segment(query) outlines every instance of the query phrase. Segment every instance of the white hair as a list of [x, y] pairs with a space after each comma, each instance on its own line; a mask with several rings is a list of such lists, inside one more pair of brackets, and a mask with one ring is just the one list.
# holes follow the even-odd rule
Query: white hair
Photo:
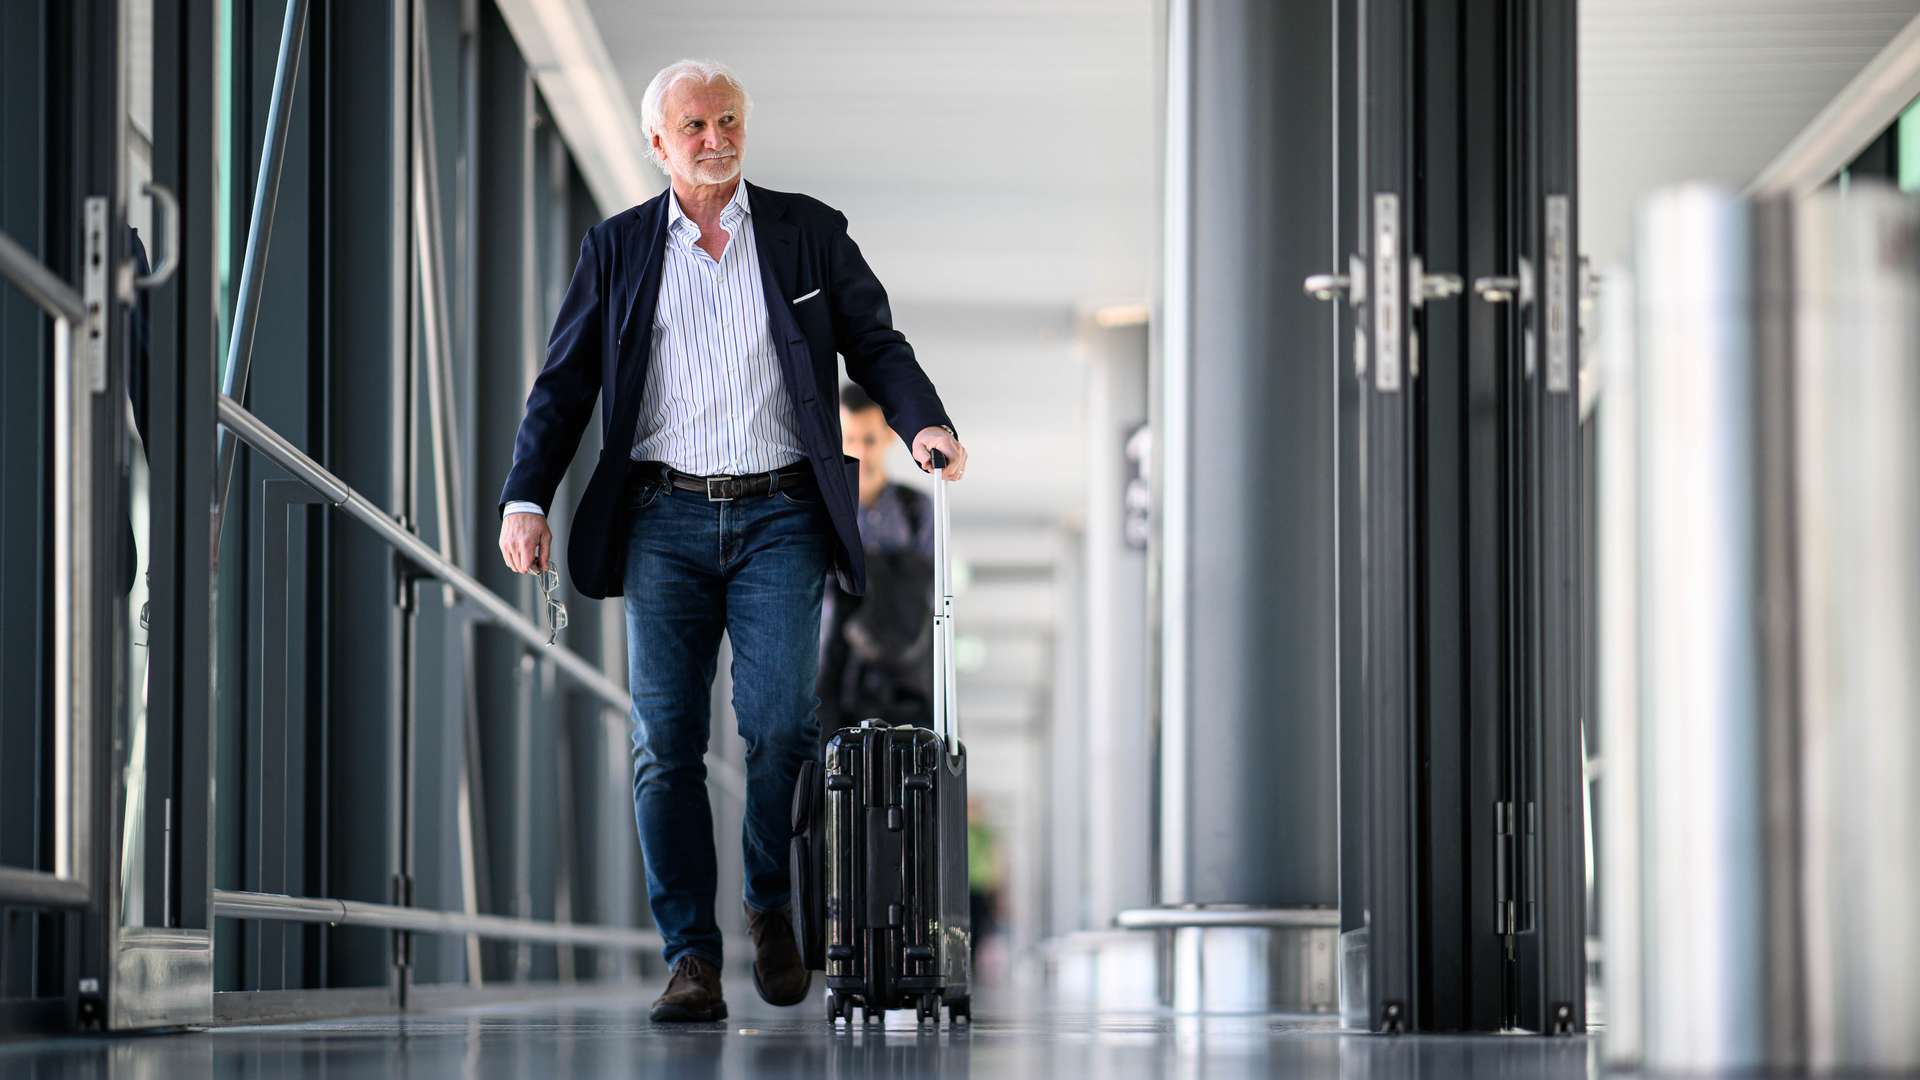
[[741, 119], [749, 119], [752, 109], [752, 98], [742, 83], [727, 66], [716, 61], [697, 59], [682, 59], [660, 70], [648, 84], [641, 102], [641, 121], [649, 155], [663, 172], [670, 172], [668, 162], [653, 147], [653, 137], [664, 125], [663, 109], [665, 97], [674, 86], [683, 81], [693, 79], [705, 84], [721, 80], [738, 92], [742, 104]]

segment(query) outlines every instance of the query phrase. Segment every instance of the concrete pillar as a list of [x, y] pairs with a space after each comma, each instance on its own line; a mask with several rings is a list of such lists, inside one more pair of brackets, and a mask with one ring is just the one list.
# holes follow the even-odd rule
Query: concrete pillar
[[[1261, 0], [1169, 0], [1165, 198], [1160, 331], [1155, 365], [1157, 509], [1158, 903], [1251, 908], [1244, 920], [1307, 949], [1331, 948], [1331, 931], [1281, 909], [1330, 908], [1337, 903], [1335, 518], [1335, 356], [1328, 319], [1299, 291], [1302, 277], [1333, 264], [1332, 29], [1327, 5], [1270, 4]], [[1222, 1001], [1196, 983], [1182, 992], [1178, 972], [1217, 963], [1208, 931], [1172, 934], [1175, 1005], [1207, 1010], [1332, 1002]], [[1252, 951], [1266, 945], [1231, 925], [1220, 929]]]
[[1084, 530], [1084, 589], [1085, 711], [1089, 721], [1085, 732], [1086, 822], [1085, 914], [1087, 929], [1109, 928], [1120, 911], [1152, 904], [1152, 762], [1147, 679], [1146, 536], [1128, 533], [1128, 522], [1144, 523], [1144, 508], [1127, 506], [1129, 486], [1142, 491], [1136, 459], [1146, 435], [1148, 345], [1146, 325], [1089, 329], [1081, 336], [1088, 364], [1086, 409], [1088, 494]]

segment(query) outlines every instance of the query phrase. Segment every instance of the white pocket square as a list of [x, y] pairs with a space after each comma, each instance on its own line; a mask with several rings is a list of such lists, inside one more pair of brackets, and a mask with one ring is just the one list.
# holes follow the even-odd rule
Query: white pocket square
[[822, 290], [817, 288], [791, 301], [796, 305], [817, 296]]

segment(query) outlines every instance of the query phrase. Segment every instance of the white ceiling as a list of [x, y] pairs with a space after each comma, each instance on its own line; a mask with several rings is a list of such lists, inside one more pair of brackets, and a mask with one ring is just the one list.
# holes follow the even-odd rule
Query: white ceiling
[[1682, 181], [1703, 180], [1743, 189], [1920, 10], [1920, 0], [1581, 0], [1579, 16], [1580, 183], [1582, 246], [1600, 268], [1628, 260], [1632, 207], [1651, 191]]
[[[1071, 521], [1083, 498], [1082, 373], [1074, 348], [1080, 319], [1093, 307], [1148, 298], [1157, 232], [1153, 0], [710, 0], [698, 6], [654, 0], [538, 0], [537, 7], [579, 8], [596, 29], [635, 114], [644, 85], [661, 66], [686, 55], [720, 59], [734, 68], [755, 96], [746, 172], [758, 184], [816, 195], [847, 213], [856, 239], [892, 294], [897, 325], [912, 339], [975, 456], [958, 504], [976, 521]], [[1742, 188], [1920, 9], [1920, 0], [1582, 0], [1580, 7], [1580, 137], [1583, 246], [1600, 267], [1627, 259], [1632, 208], [1647, 193], [1678, 181], [1707, 180]]]
[[1153, 0], [970, 0], [964, 4], [903, 0], [709, 0], [704, 4], [587, 0], [587, 7], [637, 114], [645, 84], [665, 64], [687, 56], [717, 59], [732, 67], [754, 96], [745, 172], [756, 184], [815, 195], [846, 213], [855, 239], [890, 292], [896, 324], [912, 341], [975, 458], [957, 493], [974, 519], [1070, 519], [1084, 499], [1084, 452], [1079, 420], [1083, 378], [1074, 348], [1079, 316], [1099, 305], [1147, 300], [1157, 230]]

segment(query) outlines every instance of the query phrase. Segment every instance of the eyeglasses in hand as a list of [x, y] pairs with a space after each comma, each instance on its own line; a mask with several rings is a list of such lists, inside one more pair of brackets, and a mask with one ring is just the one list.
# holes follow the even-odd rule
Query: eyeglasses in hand
[[559, 631], [566, 628], [568, 624], [568, 612], [563, 602], [556, 598], [555, 594], [560, 582], [557, 565], [550, 562], [544, 571], [536, 571], [540, 579], [541, 588], [545, 598], [549, 635], [545, 644], [550, 647], [554, 645]]

